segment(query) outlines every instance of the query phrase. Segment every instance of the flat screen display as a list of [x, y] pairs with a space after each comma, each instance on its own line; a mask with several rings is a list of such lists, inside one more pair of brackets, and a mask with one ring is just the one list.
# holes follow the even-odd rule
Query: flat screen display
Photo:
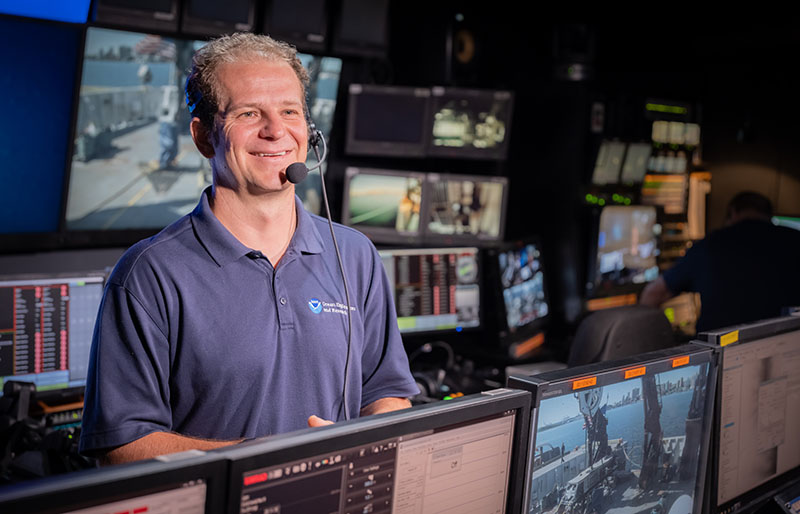
[[544, 275], [540, 250], [538, 244], [529, 243], [517, 249], [507, 249], [498, 253], [497, 263], [499, 268], [508, 332], [513, 333], [537, 320], [545, 318], [549, 312], [548, 300], [545, 293], [544, 280]]
[[626, 144], [618, 141], [603, 141], [599, 149], [592, 176], [592, 184], [597, 185], [617, 184], [620, 179], [620, 172], [625, 154]]
[[432, 92], [432, 133], [428, 151], [430, 156], [461, 158], [496, 159], [506, 159], [511, 127], [514, 95], [511, 91], [500, 91], [433, 87]]
[[716, 374], [711, 350], [693, 346], [677, 350], [643, 355], [636, 359], [573, 368], [567, 371], [553, 372], [523, 379], [511, 378], [508, 386], [533, 389], [539, 398], [532, 442], [532, 472], [530, 478], [530, 513], [561, 512], [569, 513], [664, 512], [700, 513], [702, 508], [707, 449], [712, 416]]
[[477, 248], [443, 248], [439, 249], [408, 249], [380, 250], [379, 252], [393, 291], [400, 333], [450, 331], [460, 331], [465, 328], [479, 327], [481, 322], [479, 252]]
[[100, 274], [84, 275], [63, 275], [0, 276], [0, 378], [4, 383], [9, 380], [31, 382], [36, 385], [37, 394], [84, 387], [89, 365], [89, 356], [95, 323], [103, 293], [104, 275]]
[[640, 183], [644, 180], [652, 150], [651, 144], [645, 143], [632, 143], [628, 145], [621, 171], [620, 180], [623, 184]]
[[468, 239], [490, 241], [499, 241], [503, 239], [507, 190], [507, 179], [503, 177], [470, 176], [462, 175], [443, 175], [431, 173], [426, 176], [430, 186], [430, 206], [427, 212], [426, 227], [428, 240], [453, 241]]
[[[94, 231], [160, 229], [192, 210], [197, 203], [201, 192], [212, 182], [210, 164], [196, 149], [189, 133], [189, 115], [183, 103], [183, 87], [193, 54], [205, 42], [89, 26], [87, 30], [66, 210], [66, 229], [72, 231]], [[301, 54], [301, 61], [310, 70], [313, 81], [309, 91], [316, 93], [309, 101], [309, 107], [316, 124], [326, 135], [330, 135], [342, 60]], [[319, 174], [297, 189], [311, 212], [319, 213]]]

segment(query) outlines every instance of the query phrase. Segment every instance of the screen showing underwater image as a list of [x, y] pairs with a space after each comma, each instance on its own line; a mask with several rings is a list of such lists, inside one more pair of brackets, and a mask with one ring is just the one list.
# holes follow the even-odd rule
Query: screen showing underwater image
[[514, 332], [518, 329], [546, 316], [549, 310], [544, 288], [544, 276], [541, 264], [541, 253], [535, 244], [528, 244], [520, 248], [502, 252], [498, 254], [498, 262], [505, 306], [508, 328], [510, 332]]
[[[194, 209], [203, 190], [212, 182], [212, 172], [209, 163], [196, 149], [189, 132], [190, 114], [185, 106], [183, 89], [193, 53], [206, 42], [94, 27], [89, 27], [86, 34], [79, 96], [74, 131], [74, 142], [66, 210], [66, 229], [71, 230], [160, 229]], [[317, 127], [329, 138], [342, 63], [340, 59], [297, 54], [312, 78], [308, 93], [308, 107]], [[318, 213], [320, 192], [318, 181], [308, 183], [297, 191], [309, 211]], [[317, 162], [310, 156], [309, 164]]]
[[431, 202], [427, 227], [429, 234], [452, 236], [466, 236], [489, 239], [498, 239], [502, 237], [502, 226], [506, 180], [501, 178], [463, 177], [451, 177], [435, 174], [428, 175], [431, 186]]
[[424, 177], [423, 173], [385, 172], [367, 169], [349, 168], [346, 170], [347, 182], [347, 193], [345, 219], [345, 224], [373, 233], [379, 231], [411, 235], [418, 234], [420, 230], [420, 215]]
[[597, 243], [597, 256], [595, 278], [595, 285], [602, 288], [649, 282], [657, 278], [658, 274], [657, 257], [659, 253], [658, 244], [658, 236], [660, 232], [660, 225], [656, 224], [657, 216], [656, 208], [649, 206], [610, 206], [603, 209], [600, 216]]
[[539, 409], [534, 443], [530, 512], [660, 513], [697, 511], [695, 499], [697, 486], [703, 480], [701, 450], [704, 446], [710, 363], [704, 362], [672, 368], [676, 361], [666, 360], [624, 371], [623, 375], [631, 378], [575, 391], [545, 391]]

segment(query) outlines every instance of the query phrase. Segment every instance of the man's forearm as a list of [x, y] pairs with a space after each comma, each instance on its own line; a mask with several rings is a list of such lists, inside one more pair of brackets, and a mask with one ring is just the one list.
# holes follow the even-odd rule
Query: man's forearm
[[195, 449], [200, 450], [209, 450], [235, 444], [242, 440], [226, 441], [195, 438], [171, 432], [154, 432], [131, 442], [108, 451], [100, 459], [102, 464], [117, 464], [153, 458], [161, 455]]
[[390, 397], [377, 400], [361, 409], [360, 415], [364, 416], [399, 410], [411, 407], [411, 403], [407, 398]]

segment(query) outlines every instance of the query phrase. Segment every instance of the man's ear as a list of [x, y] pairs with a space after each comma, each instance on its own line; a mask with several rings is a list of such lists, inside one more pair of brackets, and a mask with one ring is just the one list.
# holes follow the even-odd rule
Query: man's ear
[[204, 157], [209, 159], [214, 157], [214, 149], [211, 140], [211, 135], [209, 131], [201, 121], [199, 118], [195, 117], [190, 121], [190, 130], [193, 141], [200, 152]]

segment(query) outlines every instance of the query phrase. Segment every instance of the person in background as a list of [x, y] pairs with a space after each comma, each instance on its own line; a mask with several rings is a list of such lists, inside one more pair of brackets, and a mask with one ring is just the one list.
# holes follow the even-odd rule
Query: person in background
[[724, 227], [711, 233], [704, 239], [693, 244], [686, 254], [654, 281], [646, 286], [640, 295], [640, 303], [656, 307], [681, 292], [698, 292], [701, 299], [701, 311], [696, 327], [699, 332], [780, 316], [783, 308], [800, 305], [800, 231], [772, 225], [772, 205], [768, 198], [751, 191], [745, 191], [737, 194], [728, 204]]

